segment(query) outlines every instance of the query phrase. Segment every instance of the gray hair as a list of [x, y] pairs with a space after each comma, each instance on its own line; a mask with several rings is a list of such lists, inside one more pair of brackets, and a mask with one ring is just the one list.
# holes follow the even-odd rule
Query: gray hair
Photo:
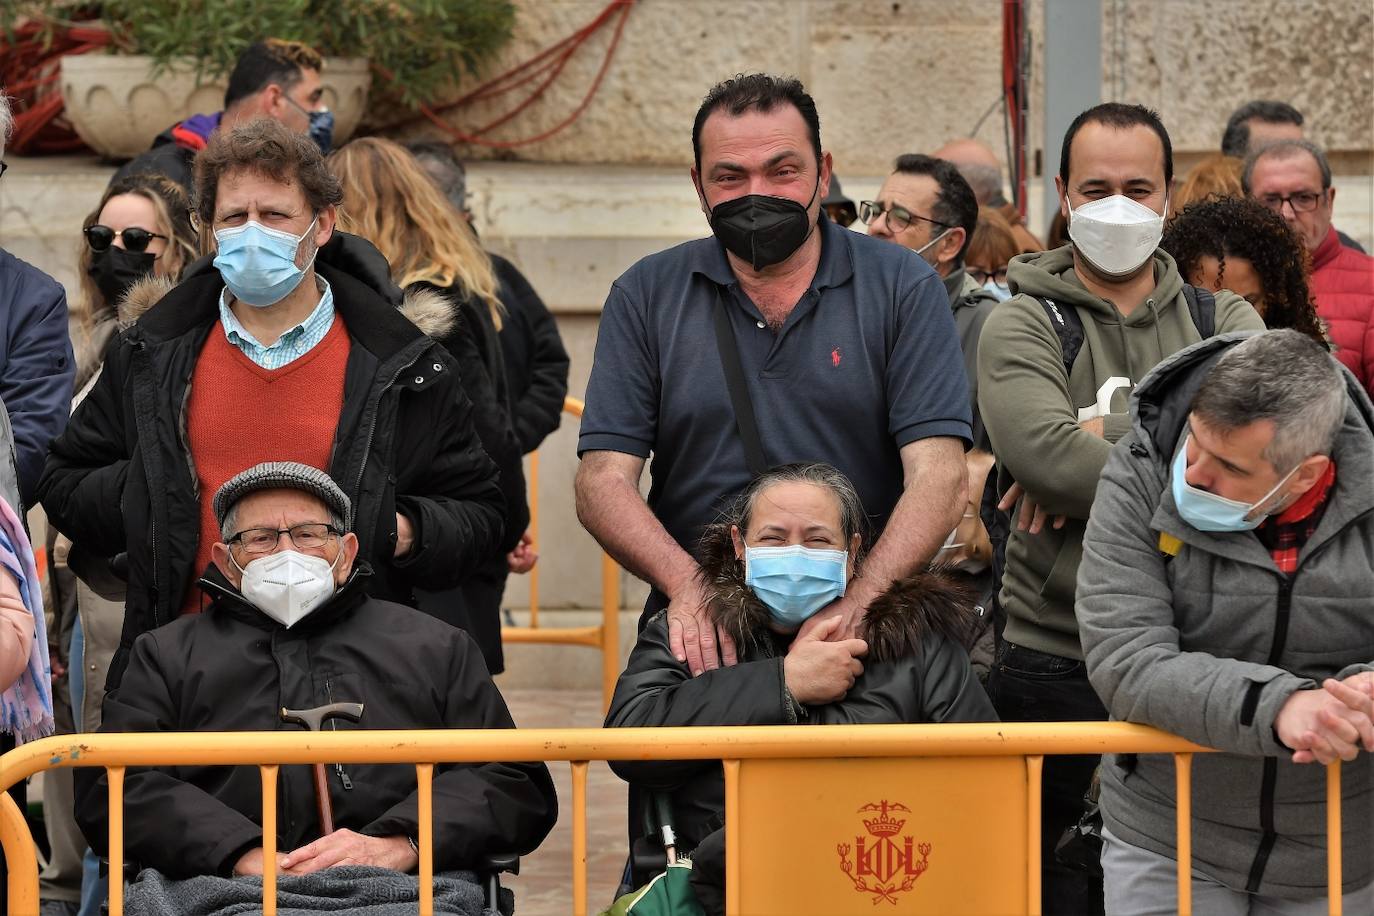
[[791, 482], [806, 482], [830, 491], [839, 503], [841, 532], [846, 548], [855, 533], [860, 535], [860, 547], [853, 559], [857, 564], [862, 557], [868, 540], [868, 521], [862, 502], [852, 482], [835, 467], [822, 463], [793, 463], [775, 467], [754, 479], [720, 520], [727, 525], [737, 525], [742, 534], [747, 532], [758, 497], [765, 491], [776, 484]]
[[12, 135], [13, 125], [13, 116], [10, 101], [4, 90], [0, 86], [0, 151], [7, 145]]
[[[226, 512], [221, 528], [221, 542], [227, 544], [232, 537], [237, 533], [237, 527], [239, 503], [235, 502]], [[348, 529], [344, 520], [332, 510], [327, 510], [329, 524], [338, 532], [346, 533]]]
[[1286, 473], [1312, 455], [1330, 455], [1346, 414], [1347, 391], [1342, 371], [1332, 355], [1308, 336], [1290, 329], [1265, 331], [1243, 341], [1224, 354], [1206, 376], [1192, 401], [1191, 411], [1226, 433], [1265, 419], [1274, 422], [1274, 436], [1262, 455], [1278, 473]]
[[980, 205], [987, 205], [1001, 198], [1003, 194], [1002, 174], [999, 168], [983, 163], [955, 163], [958, 170], [972, 189]]
[[1252, 194], [1251, 181], [1254, 169], [1261, 159], [1275, 157], [1282, 159], [1291, 159], [1303, 153], [1310, 155], [1316, 162], [1320, 171], [1323, 190], [1330, 188], [1332, 184], [1332, 171], [1325, 152], [1317, 145], [1306, 139], [1287, 139], [1270, 142], [1251, 152], [1245, 161], [1241, 177], [1242, 188], [1246, 195]]

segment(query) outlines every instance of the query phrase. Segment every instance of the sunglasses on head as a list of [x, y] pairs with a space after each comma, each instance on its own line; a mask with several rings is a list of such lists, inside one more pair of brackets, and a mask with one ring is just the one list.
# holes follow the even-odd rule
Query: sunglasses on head
[[117, 233], [109, 227], [99, 224], [84, 228], [83, 232], [91, 249], [96, 252], [102, 252], [111, 247], [117, 234], [123, 238], [123, 246], [128, 252], [143, 253], [154, 238], [167, 239], [167, 236], [136, 227], [128, 227]]

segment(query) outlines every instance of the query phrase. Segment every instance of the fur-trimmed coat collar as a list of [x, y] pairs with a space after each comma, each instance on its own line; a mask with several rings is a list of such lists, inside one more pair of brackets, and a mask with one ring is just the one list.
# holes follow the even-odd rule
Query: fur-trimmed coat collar
[[[917, 654], [923, 641], [940, 636], [967, 647], [973, 635], [972, 616], [976, 596], [960, 579], [935, 568], [894, 582], [890, 589], [869, 605], [862, 634], [869, 646], [867, 658], [876, 661], [891, 661]], [[745, 562], [736, 558], [728, 525], [709, 526], [701, 541], [701, 580], [711, 600], [714, 621], [733, 639], [742, 656], [775, 654], [775, 642], [779, 639], [769, 627], [770, 611], [745, 584]]]

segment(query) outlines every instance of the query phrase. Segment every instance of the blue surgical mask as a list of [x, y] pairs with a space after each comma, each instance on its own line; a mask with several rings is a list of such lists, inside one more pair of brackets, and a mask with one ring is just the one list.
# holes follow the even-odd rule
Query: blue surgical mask
[[992, 279], [988, 279], [984, 284], [982, 288], [993, 294], [999, 301], [1006, 301], [1011, 298], [1011, 293], [1008, 286], [1004, 285], [998, 284]]
[[332, 112], [327, 109], [308, 110], [288, 95], [283, 94], [283, 98], [299, 111], [307, 116], [309, 124], [308, 135], [317, 145], [323, 154], [327, 154], [331, 151], [333, 133], [335, 121]]
[[326, 109], [309, 112], [309, 126], [308, 135], [319, 147], [323, 154], [328, 154], [332, 148], [332, 142], [335, 120], [333, 113]]
[[1172, 466], [1172, 490], [1177, 509], [1183, 520], [1196, 529], [1208, 532], [1241, 532], [1256, 529], [1269, 515], [1265, 513], [1256, 513], [1257, 509], [1267, 503], [1287, 482], [1301, 465], [1296, 466], [1281, 478], [1269, 492], [1252, 504], [1238, 502], [1192, 486], [1184, 479], [1187, 468], [1187, 446], [1190, 435], [1179, 449]]
[[793, 631], [823, 607], [845, 594], [848, 560], [847, 551], [808, 548], [800, 545], [779, 547], [748, 547], [745, 551], [745, 583], [769, 610], [774, 621], [784, 630]]
[[316, 221], [312, 220], [310, 227], [300, 236], [265, 227], [256, 221], [249, 221], [245, 225], [215, 231], [218, 251], [213, 263], [220, 272], [230, 292], [238, 299], [254, 307], [264, 307], [272, 305], [289, 295], [299, 284], [310, 266], [298, 267], [295, 262], [300, 243], [314, 231]]

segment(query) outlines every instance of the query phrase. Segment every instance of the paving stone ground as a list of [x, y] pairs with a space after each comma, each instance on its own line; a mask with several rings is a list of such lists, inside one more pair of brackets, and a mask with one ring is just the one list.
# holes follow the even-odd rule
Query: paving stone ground
[[[561, 804], [557, 826], [537, 851], [521, 861], [521, 875], [504, 879], [502, 883], [515, 891], [517, 916], [566, 916], [573, 911], [572, 890], [571, 777], [569, 764], [557, 762], [549, 764]], [[609, 905], [625, 863], [626, 813], [626, 787], [602, 761], [589, 764], [588, 783], [588, 911], [594, 914]], [[517, 725], [522, 728], [597, 727], [603, 722], [600, 690], [562, 690], [512, 689], [502, 690]]]

